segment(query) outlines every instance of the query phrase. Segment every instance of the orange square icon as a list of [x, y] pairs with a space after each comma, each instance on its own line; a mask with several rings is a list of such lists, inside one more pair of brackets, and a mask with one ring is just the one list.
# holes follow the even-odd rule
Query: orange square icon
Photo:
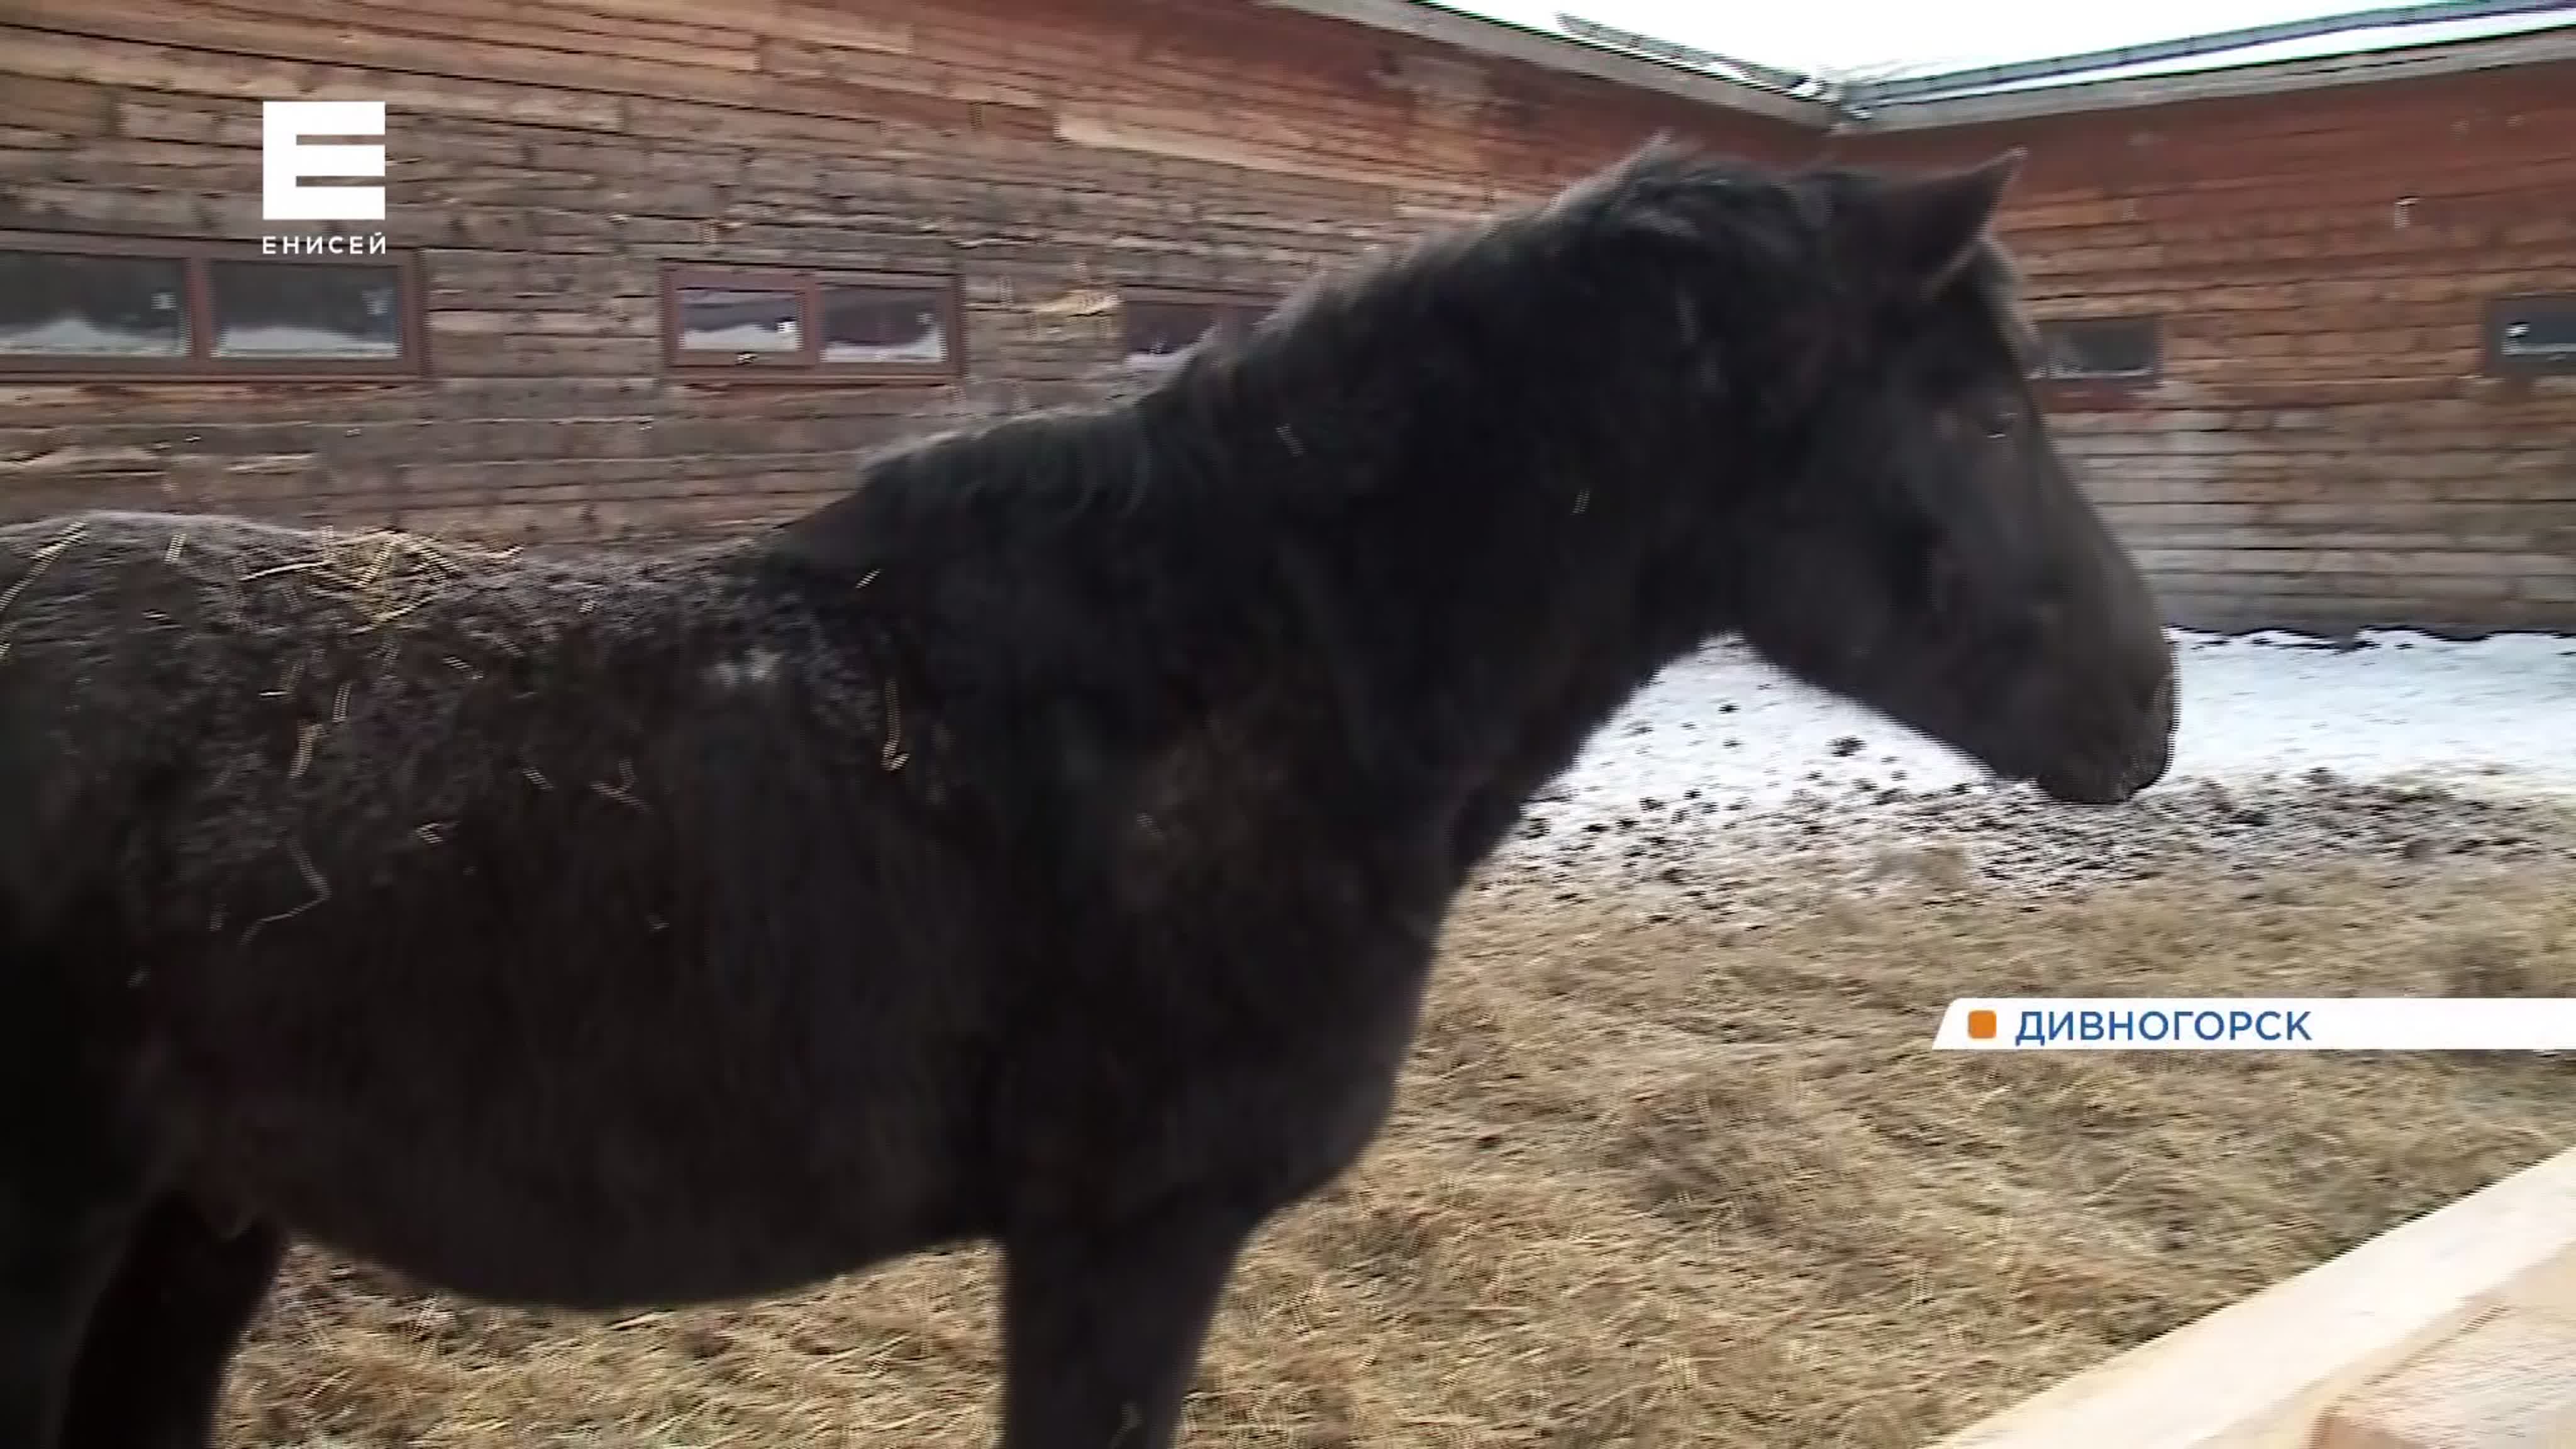
[[1997, 1022], [1996, 1013], [1989, 1009], [1972, 1009], [1967, 1016], [1967, 1034], [1971, 1040], [1993, 1040], [1997, 1033]]

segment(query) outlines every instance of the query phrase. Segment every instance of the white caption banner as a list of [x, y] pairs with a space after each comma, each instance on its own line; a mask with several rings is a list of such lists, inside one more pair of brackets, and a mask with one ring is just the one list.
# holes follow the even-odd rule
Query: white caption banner
[[1935, 1049], [2008, 1051], [2053, 1050], [2449, 1050], [2576, 1051], [2576, 998], [1960, 998], [1950, 1003], [1935, 1035]]

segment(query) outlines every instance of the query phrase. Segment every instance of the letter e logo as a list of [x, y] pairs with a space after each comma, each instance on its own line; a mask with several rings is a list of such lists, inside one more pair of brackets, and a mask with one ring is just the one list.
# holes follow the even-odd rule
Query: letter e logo
[[263, 101], [263, 217], [270, 221], [383, 221], [385, 213], [384, 186], [305, 186], [305, 178], [367, 178], [381, 181], [385, 174], [385, 147], [381, 144], [320, 144], [304, 141], [307, 136], [382, 136], [385, 132], [384, 102], [328, 101]]

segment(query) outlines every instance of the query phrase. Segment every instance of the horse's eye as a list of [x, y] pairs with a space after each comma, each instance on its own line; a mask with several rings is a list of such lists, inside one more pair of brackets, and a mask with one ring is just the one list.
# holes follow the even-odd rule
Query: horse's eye
[[2021, 422], [2020, 410], [2014, 404], [2007, 403], [1996, 406], [1985, 414], [1984, 429], [1988, 439], [2000, 440], [2012, 436]]

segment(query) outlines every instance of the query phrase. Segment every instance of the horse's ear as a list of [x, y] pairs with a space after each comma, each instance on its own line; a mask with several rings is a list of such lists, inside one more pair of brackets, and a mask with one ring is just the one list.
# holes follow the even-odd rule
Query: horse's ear
[[1912, 297], [1928, 298], [1944, 290], [1977, 255], [1996, 210], [2028, 153], [2017, 146], [1974, 168], [1895, 182], [1883, 193], [1879, 204], [1889, 260]]

